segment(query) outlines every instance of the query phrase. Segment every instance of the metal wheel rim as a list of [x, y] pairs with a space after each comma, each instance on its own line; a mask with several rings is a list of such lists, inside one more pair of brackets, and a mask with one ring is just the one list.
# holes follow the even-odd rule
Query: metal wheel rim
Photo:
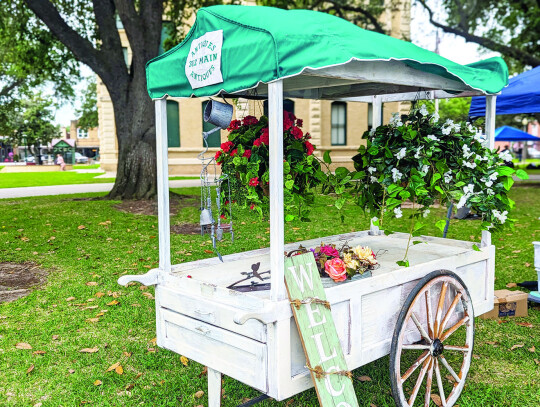
[[[402, 406], [422, 405], [417, 402], [421, 399], [419, 389], [423, 383], [431, 383], [430, 392], [425, 391], [423, 399], [424, 406], [429, 406], [431, 393], [439, 395], [443, 407], [452, 407], [459, 397], [464, 386], [472, 357], [474, 334], [474, 313], [470, 297], [465, 287], [458, 281], [450, 275], [442, 275], [434, 278], [427, 282], [416, 295], [409, 307], [400, 329], [397, 344], [397, 349], [394, 367], [394, 372], [399, 391], [399, 398]], [[404, 349], [403, 341], [407, 324], [410, 321], [418, 327], [413, 318], [413, 311], [415, 310], [415, 305], [422, 301], [426, 304], [426, 291], [431, 296], [437, 293], [439, 302], [435, 311], [431, 308], [431, 329], [425, 330], [423, 334], [418, 330], [422, 337], [426, 334], [433, 343], [437, 338], [443, 342], [465, 324], [466, 330], [465, 346], [469, 349], [463, 352], [463, 360], [459, 372], [451, 373], [443, 361], [444, 355], [433, 357], [433, 348], [431, 344], [428, 354], [406, 378], [402, 381], [401, 366], [401, 356]], [[445, 301], [449, 286], [453, 287], [457, 295], [461, 295], [451, 312], [453, 313], [461, 301], [464, 315], [467, 319], [464, 323], [444, 337], [446, 333], [456, 326], [453, 324], [448, 326], [447, 312], [439, 308], [443, 286], [446, 286], [443, 301]], [[404, 392], [403, 385], [417, 368], [421, 369], [420, 374], [422, 378], [416, 382], [411, 397], [407, 397]], [[445, 394], [441, 389], [444, 371], [451, 374], [455, 379], [459, 378], [458, 382], [454, 384], [453, 388], [449, 394]], [[440, 283], [441, 287], [438, 293], [431, 290]], [[426, 306], [426, 314], [422, 321], [426, 321], [428, 312]], [[447, 350], [453, 351], [454, 346]], [[445, 325], [441, 328], [443, 321]], [[436, 391], [432, 392], [434, 386]], [[418, 319], [418, 315], [414, 315]]]

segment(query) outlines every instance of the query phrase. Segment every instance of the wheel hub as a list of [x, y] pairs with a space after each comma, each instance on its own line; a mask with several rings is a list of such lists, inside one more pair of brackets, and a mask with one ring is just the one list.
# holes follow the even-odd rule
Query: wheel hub
[[439, 339], [435, 339], [433, 343], [431, 348], [431, 352], [432, 356], [437, 357], [442, 354], [444, 350], [444, 346], [440, 340]]

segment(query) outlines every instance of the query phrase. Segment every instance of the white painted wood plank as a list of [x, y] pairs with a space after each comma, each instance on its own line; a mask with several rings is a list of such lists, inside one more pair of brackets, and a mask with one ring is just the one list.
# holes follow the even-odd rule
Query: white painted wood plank
[[[427, 90], [429, 91], [408, 92], [393, 94], [380, 95], [383, 103], [404, 101], [425, 100], [433, 100], [463, 97], [482, 96], [486, 95], [483, 92], [471, 90], [472, 91], [465, 91], [458, 93], [449, 93], [442, 90]], [[359, 96], [357, 97], [344, 98], [338, 99], [342, 101], [370, 103], [372, 102], [372, 96]]]
[[266, 345], [261, 343], [168, 310], [162, 309], [166, 334], [163, 343], [163, 347], [180, 354], [266, 393], [267, 389], [267, 350]]
[[[495, 145], [495, 130], [496, 108], [496, 96], [495, 95], [491, 96], [486, 96], [486, 120], [485, 124], [486, 140], [486, 147], [490, 149], [494, 149]], [[481, 246], [491, 246], [491, 233], [488, 231], [482, 231]]]
[[221, 373], [207, 366], [208, 386], [208, 407], [221, 407], [221, 393], [222, 387], [221, 383], [222, 377]]
[[156, 127], [156, 147], [157, 169], [158, 216], [159, 252], [159, 268], [165, 272], [170, 272], [171, 265], [170, 256], [170, 224], [168, 170], [168, 146], [166, 97], [155, 101]]
[[382, 101], [381, 96], [373, 96], [372, 99], [372, 123], [373, 129], [382, 125]]
[[269, 140], [270, 204], [270, 257], [272, 274], [271, 279], [271, 299], [277, 301], [286, 297], [284, 278], [284, 213], [283, 182], [283, 83], [281, 79], [268, 84]]

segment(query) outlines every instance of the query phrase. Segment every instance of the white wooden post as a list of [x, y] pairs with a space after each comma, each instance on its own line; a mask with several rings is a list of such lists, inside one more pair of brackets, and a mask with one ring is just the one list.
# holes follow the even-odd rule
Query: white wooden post
[[208, 407], [221, 407], [222, 377], [221, 373], [207, 366], [208, 386]]
[[375, 128], [381, 125], [382, 125], [382, 100], [381, 96], [373, 96], [372, 99], [373, 97], [372, 106], [373, 104], [372, 113], [372, 124], [373, 128]]
[[168, 168], [168, 146], [166, 97], [155, 102], [156, 124], [156, 147], [157, 169], [158, 214], [159, 250], [159, 269], [166, 272], [170, 272], [171, 267], [170, 252], [170, 222], [169, 199]]
[[[486, 138], [486, 146], [490, 149], [494, 149], [495, 128], [496, 106], [496, 96], [486, 96], [486, 120], [485, 124]], [[491, 233], [488, 231], [482, 231], [481, 247], [491, 246]]]
[[284, 212], [283, 181], [283, 84], [282, 79], [269, 84], [268, 91], [269, 131], [269, 160], [270, 176], [269, 180], [270, 188], [270, 254], [271, 276], [271, 301], [278, 301], [285, 298], [284, 268]]

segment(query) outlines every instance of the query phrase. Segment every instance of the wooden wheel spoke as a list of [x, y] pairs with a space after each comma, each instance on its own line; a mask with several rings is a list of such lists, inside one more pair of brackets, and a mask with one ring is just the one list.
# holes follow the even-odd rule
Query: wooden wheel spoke
[[445, 316], [442, 321], [438, 332], [437, 333], [438, 336], [443, 333], [444, 330], [448, 321], [451, 317], [452, 313], [457, 305], [462, 296], [461, 292], [456, 295], [456, 296], [450, 306]]
[[432, 316], [431, 305], [431, 298], [429, 288], [428, 288], [425, 293], [426, 307], [426, 315], [428, 331], [430, 338], [434, 338], [435, 334], [433, 330]]
[[416, 398], [422, 382], [424, 378], [429, 366], [432, 362], [432, 358], [428, 358], [424, 361], [423, 365], [416, 382], [412, 393], [410, 398], [408, 402], [409, 406], [413, 406], [414, 402]]
[[426, 350], [430, 349], [430, 345], [416, 344], [410, 344], [406, 345], [402, 345], [402, 349], [411, 350]]
[[465, 346], [461, 346], [447, 345], [445, 346], [444, 347], [445, 351], [448, 350], [452, 351], [469, 352], [470, 350], [470, 349], [467, 345]]
[[413, 372], [427, 359], [429, 355], [429, 351], [424, 351], [418, 358], [410, 367], [401, 378], [401, 383], [403, 383]]
[[439, 332], [439, 328], [441, 320], [444, 303], [445, 298], [448, 285], [448, 281], [444, 281], [442, 285], [438, 303], [435, 319], [434, 326], [434, 333], [436, 334]]
[[439, 391], [439, 395], [441, 399], [442, 405], [444, 407], [446, 407], [446, 400], [444, 392], [443, 384], [440, 372], [439, 364], [437, 359], [435, 359], [435, 371], [437, 383]]
[[419, 321], [414, 312], [411, 314], [411, 318], [416, 326], [421, 335], [424, 339], [430, 343], [432, 342], [432, 340], [428, 334], [422, 326]]
[[427, 376], [426, 385], [426, 389], [424, 406], [429, 406], [431, 394], [431, 389], [433, 376], [434, 364], [434, 358], [432, 358], [429, 368]]
[[450, 336], [459, 328], [463, 325], [469, 322], [469, 316], [465, 315], [463, 318], [445, 332], [441, 332], [440, 338], [441, 342], [443, 342]]
[[461, 380], [461, 379], [455, 372], [444, 357], [443, 355], [440, 355], [439, 358], [445, 367], [456, 381], [456, 386]]

